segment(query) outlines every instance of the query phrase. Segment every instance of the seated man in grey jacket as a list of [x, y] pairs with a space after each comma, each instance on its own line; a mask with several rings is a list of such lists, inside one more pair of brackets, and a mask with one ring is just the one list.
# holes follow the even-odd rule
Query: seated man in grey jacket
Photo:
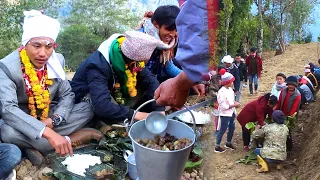
[[53, 149], [59, 154], [63, 156], [67, 154], [73, 155], [72, 145], [79, 145], [84, 137], [89, 138], [95, 133], [101, 135], [95, 131], [86, 129], [79, 130], [92, 119], [93, 115], [92, 107], [88, 103], [82, 102], [74, 105], [74, 94], [66, 77], [59, 60], [54, 50], [56, 46], [55, 41], [60, 29], [60, 25], [58, 21], [49, 17], [44, 15], [39, 11], [32, 10], [24, 12], [25, 16], [23, 27], [22, 46], [10, 54], [0, 61], [0, 113], [5, 123], [1, 126], [1, 138], [3, 142], [14, 144], [21, 148], [24, 148], [27, 156], [33, 164], [41, 164], [43, 159], [42, 155]]

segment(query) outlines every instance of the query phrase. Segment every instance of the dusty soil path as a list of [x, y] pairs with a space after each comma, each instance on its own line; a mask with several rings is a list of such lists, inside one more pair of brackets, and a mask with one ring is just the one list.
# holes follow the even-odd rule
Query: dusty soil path
[[[204, 145], [206, 160], [204, 166], [204, 178], [210, 180], [228, 180], [239, 179], [248, 180], [246, 179], [255, 180], [288, 179], [292, 179], [292, 175], [295, 168], [291, 162], [295, 162], [294, 156], [289, 155], [288, 159], [288, 163], [286, 163], [281, 171], [277, 171], [275, 170], [266, 174], [259, 174], [254, 170], [258, 167], [251, 165], [237, 164], [236, 160], [244, 157], [247, 153], [243, 151], [241, 128], [237, 122], [236, 126], [236, 130], [234, 134], [233, 142], [236, 146], [238, 150], [232, 151], [228, 150], [224, 153], [220, 154], [213, 151], [215, 142], [215, 136], [213, 136], [213, 122], [210, 126], [210, 132], [204, 137], [202, 139]], [[249, 96], [249, 92], [248, 88], [244, 89], [242, 99], [241, 101], [242, 107], [247, 103], [257, 98], [258, 96], [271, 91], [272, 86], [275, 81], [275, 75], [280, 72], [290, 75], [304, 74], [304, 65], [310, 62], [317, 62], [318, 55], [317, 52], [318, 45], [314, 42], [309, 44], [297, 45], [290, 45], [285, 53], [281, 55], [269, 58], [265, 58], [263, 62], [263, 73], [259, 83], [259, 93], [253, 96]], [[224, 136], [223, 142], [224, 144], [226, 136]], [[237, 111], [240, 112], [241, 108]]]

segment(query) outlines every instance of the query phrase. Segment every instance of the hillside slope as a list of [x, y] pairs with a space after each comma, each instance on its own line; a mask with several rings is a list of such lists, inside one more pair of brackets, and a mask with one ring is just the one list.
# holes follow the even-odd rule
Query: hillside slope
[[[320, 159], [318, 156], [320, 148], [320, 132], [319, 113], [320, 107], [318, 101], [308, 106], [300, 115], [298, 125], [293, 134], [294, 148], [293, 152], [288, 155], [288, 159], [283, 165], [283, 169], [280, 171], [274, 171], [264, 174], [259, 174], [254, 171], [257, 167], [250, 165], [236, 164], [236, 160], [242, 158], [247, 154], [243, 150], [241, 128], [237, 122], [235, 134], [234, 135], [233, 142], [237, 146], [237, 150], [233, 151], [226, 151], [225, 153], [219, 154], [213, 152], [215, 141], [215, 137], [211, 133], [205, 137], [203, 139], [205, 145], [206, 159], [204, 170], [204, 176], [210, 180], [226, 179], [230, 180], [234, 179], [266, 180], [275, 179], [292, 179], [292, 177], [297, 177], [302, 180], [309, 179], [318, 179], [320, 175]], [[310, 62], [316, 63], [318, 58], [318, 46], [315, 42], [308, 44], [300, 44], [290, 45], [285, 53], [281, 55], [270, 57], [270, 53], [266, 53], [268, 58], [263, 60], [263, 73], [259, 83], [259, 94], [253, 96], [249, 96], [249, 91], [247, 88], [243, 90], [241, 103], [242, 107], [247, 103], [257, 98], [258, 96], [271, 91], [272, 86], [275, 81], [275, 75], [280, 72], [284, 72], [287, 76], [292, 75], [304, 74], [304, 65]], [[211, 132], [213, 132], [213, 125], [211, 125]], [[223, 144], [226, 138], [224, 135]]]

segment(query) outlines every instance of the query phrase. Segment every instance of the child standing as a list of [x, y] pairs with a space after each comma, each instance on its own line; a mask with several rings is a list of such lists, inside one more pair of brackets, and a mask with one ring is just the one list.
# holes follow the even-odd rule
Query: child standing
[[235, 121], [234, 123], [236, 111], [235, 108], [240, 107], [240, 103], [236, 102], [235, 99], [234, 92], [232, 88], [235, 77], [224, 69], [223, 69], [219, 72], [221, 76], [221, 83], [222, 87], [221, 88], [218, 92], [217, 100], [219, 105], [219, 115], [218, 130], [219, 130], [217, 134], [216, 141], [215, 152], [220, 153], [224, 152], [226, 150], [222, 148], [221, 148], [220, 144], [223, 136], [226, 130], [228, 129], [227, 137], [227, 141], [225, 145], [225, 148], [229, 148], [233, 150], [235, 149], [231, 142], [235, 128]]
[[271, 93], [271, 94], [277, 96], [275, 97], [279, 98], [281, 90], [285, 88], [286, 86], [286, 82], [285, 84], [286, 78], [286, 76], [282, 73], [278, 73], [276, 76], [276, 81], [272, 88]]

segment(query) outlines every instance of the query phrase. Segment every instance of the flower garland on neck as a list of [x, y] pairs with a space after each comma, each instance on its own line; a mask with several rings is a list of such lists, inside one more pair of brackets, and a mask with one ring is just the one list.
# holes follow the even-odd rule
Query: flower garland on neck
[[23, 75], [26, 87], [26, 91], [28, 96], [29, 104], [28, 106], [30, 110], [30, 115], [36, 118], [37, 118], [37, 110], [42, 110], [40, 120], [44, 120], [44, 119], [48, 118], [49, 112], [50, 98], [50, 94], [47, 88], [47, 85], [52, 85], [53, 81], [49, 79], [48, 78], [46, 66], [44, 67], [42, 79], [39, 80], [34, 65], [31, 63], [29, 58], [24, 47], [23, 47], [19, 49], [22, 66]]
[[136, 87], [137, 83], [137, 78], [136, 80], [137, 72], [143, 71], [141, 70], [145, 67], [145, 63], [143, 61], [141, 62], [133, 62], [129, 65], [133, 65], [134, 66], [131, 71], [126, 63], [125, 68], [126, 69], [125, 72], [126, 74], [128, 79], [127, 80], [126, 85], [128, 89], [129, 96], [132, 97], [136, 97], [137, 95], [137, 91]]

